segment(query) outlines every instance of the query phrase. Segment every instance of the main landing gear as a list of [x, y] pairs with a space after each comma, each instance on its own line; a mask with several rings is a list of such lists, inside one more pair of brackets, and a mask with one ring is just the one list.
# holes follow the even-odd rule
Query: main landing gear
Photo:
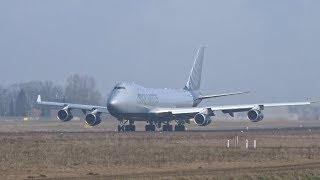
[[162, 128], [163, 132], [172, 132], [174, 130], [174, 131], [179, 132], [186, 131], [186, 129], [184, 125], [185, 124], [178, 124], [174, 126], [174, 129], [173, 128], [173, 125], [169, 124], [169, 122], [165, 123], [167, 124], [164, 124]]
[[182, 124], [178, 125], [180, 124], [176, 125], [175, 126], [175, 131], [178, 132], [182, 132], [186, 131], [186, 129], [185, 125]]
[[168, 124], [164, 124], [162, 130], [163, 128], [164, 133], [166, 131], [170, 132], [173, 131], [173, 126], [171, 124], [167, 123]]
[[156, 130], [156, 126], [153, 124], [155, 123], [149, 122], [149, 124], [145, 125], [145, 131], [150, 132], [154, 132]]
[[[154, 132], [156, 131], [156, 127], [159, 128], [163, 127], [162, 128], [162, 131], [165, 132], [171, 132], [173, 131], [178, 132], [182, 132], [186, 131], [186, 128], [184, 124], [182, 123], [177, 122], [177, 125], [174, 126], [167, 122], [161, 126], [162, 123], [160, 122], [156, 123], [156, 126], [154, 122], [150, 121], [149, 121], [147, 125], [145, 125], [145, 131], [150, 132]], [[135, 132], [136, 130], [136, 126], [134, 125], [134, 121], [130, 121], [126, 120], [127, 121], [121, 121], [119, 125], [118, 126], [118, 132]], [[129, 123], [129, 124], [126, 123], [130, 122]]]
[[134, 121], [130, 121], [129, 120], [129, 124], [127, 126], [126, 124], [128, 121], [124, 121], [123, 123], [122, 121], [120, 125], [118, 125], [118, 132], [135, 132], [136, 130], [136, 126], [134, 125]]

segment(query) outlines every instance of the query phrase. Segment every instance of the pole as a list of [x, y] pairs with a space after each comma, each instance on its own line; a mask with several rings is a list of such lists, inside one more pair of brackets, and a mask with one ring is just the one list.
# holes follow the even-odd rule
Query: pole
[[245, 143], [246, 149], [248, 149], [248, 146], [249, 142], [247, 138], [246, 141], [246, 145]]
[[236, 147], [238, 147], [239, 141], [239, 137], [237, 135], [236, 140]]

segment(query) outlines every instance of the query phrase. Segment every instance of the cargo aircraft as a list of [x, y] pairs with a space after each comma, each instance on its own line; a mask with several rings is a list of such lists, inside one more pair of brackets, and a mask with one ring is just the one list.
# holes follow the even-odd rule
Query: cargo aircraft
[[[81, 109], [85, 116], [85, 123], [91, 126], [95, 126], [101, 123], [101, 114], [105, 113], [110, 114], [116, 118], [119, 122], [118, 131], [136, 131], [135, 121], [146, 121], [145, 131], [156, 131], [156, 128], [166, 131], [186, 131], [185, 124], [189, 124], [192, 119], [199, 126], [206, 126], [211, 123], [215, 113], [219, 111], [234, 117], [234, 113], [241, 112], [247, 112], [248, 119], [253, 122], [258, 122], [264, 119], [263, 109], [271, 107], [294, 106], [309, 105], [316, 102], [309, 101], [303, 102], [267, 103], [243, 105], [214, 106], [198, 107], [202, 100], [221, 97], [249, 93], [247, 92], [240, 92], [211, 95], [203, 95], [200, 90], [202, 67], [204, 56], [204, 47], [200, 47], [198, 51], [190, 74], [187, 82], [183, 89], [161, 89], [147, 88], [134, 83], [129, 83], [123, 82], [116, 85], [108, 98], [106, 106], [85, 105], [79, 104], [52, 102], [42, 101], [40, 95], [38, 96], [37, 105], [46, 106], [59, 109], [57, 117], [61, 121], [66, 122], [73, 119], [72, 111]], [[171, 122], [175, 122], [174, 128]]]

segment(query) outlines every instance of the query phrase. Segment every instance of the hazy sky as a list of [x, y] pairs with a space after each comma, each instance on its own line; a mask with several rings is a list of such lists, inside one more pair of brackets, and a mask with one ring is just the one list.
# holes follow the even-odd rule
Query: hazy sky
[[20, 0], [0, 0], [0, 84], [8, 85], [17, 82], [24, 82], [32, 80], [51, 80], [60, 84], [64, 84], [66, 77], [73, 73], [85, 74], [95, 77], [99, 88], [105, 96], [116, 82], [124, 81], [135, 82], [148, 87], [161, 87], [182, 88], [185, 84], [192, 65], [196, 50], [201, 45], [207, 46], [203, 76], [202, 89], [207, 93], [218, 93], [242, 90], [250, 90], [252, 94], [245, 97], [233, 98], [225, 98], [218, 101], [223, 103], [236, 102], [242, 103], [296, 100], [302, 100], [307, 97], [320, 97], [320, 0], [314, 0], [152, 0]]

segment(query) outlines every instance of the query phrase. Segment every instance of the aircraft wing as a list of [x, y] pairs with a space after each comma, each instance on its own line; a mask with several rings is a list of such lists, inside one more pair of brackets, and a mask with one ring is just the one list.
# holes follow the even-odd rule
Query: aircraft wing
[[232, 117], [234, 112], [244, 112], [252, 110], [250, 109], [255, 109], [264, 110], [265, 107], [276, 107], [293, 106], [297, 106], [310, 105], [318, 102], [314, 102], [310, 101], [308, 102], [299, 102], [279, 103], [266, 103], [258, 104], [238, 105], [217, 106], [200, 107], [180, 108], [159, 108], [151, 110], [151, 113], [160, 114], [164, 114], [168, 113], [174, 115], [174, 116], [185, 115], [195, 115], [195, 114], [207, 111], [212, 112], [213, 116], [213, 112], [220, 111], [224, 113], [229, 113]]
[[48, 106], [50, 107], [64, 109], [62, 108], [74, 109], [78, 109], [84, 111], [91, 111], [96, 110], [97, 112], [104, 113], [109, 113], [107, 109], [107, 107], [100, 106], [88, 105], [77, 104], [65, 103], [53, 102], [43, 101], [41, 100], [41, 96], [39, 95], [36, 102], [37, 102], [38, 105], [44, 106]]

